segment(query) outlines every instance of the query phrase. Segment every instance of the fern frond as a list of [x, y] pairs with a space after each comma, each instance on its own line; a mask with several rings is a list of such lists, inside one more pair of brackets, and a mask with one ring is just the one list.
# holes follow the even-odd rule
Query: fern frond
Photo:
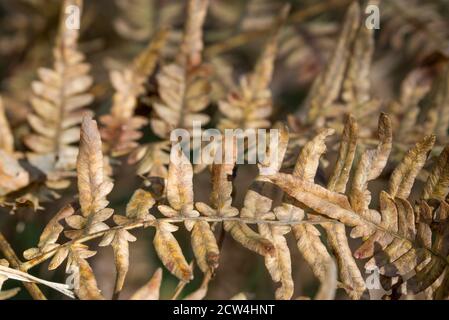
[[66, 23], [65, 8], [70, 5], [76, 6], [81, 10], [82, 0], [65, 0], [62, 7], [59, 31], [53, 53], [54, 64], [52, 69], [41, 67], [38, 71], [39, 80], [32, 83], [33, 94], [31, 101], [33, 108], [33, 113], [28, 116], [28, 123], [35, 132], [25, 137], [25, 144], [33, 151], [28, 156], [29, 161], [46, 174], [52, 187], [67, 187], [67, 182], [58, 182], [76, 167], [77, 148], [73, 144], [78, 142], [80, 130], [79, 125], [86, 110], [84, 108], [93, 101], [93, 95], [87, 92], [94, 81], [89, 74], [90, 65], [84, 61], [85, 57], [78, 49], [78, 43], [79, 31], [75, 29], [69, 29]]
[[146, 118], [139, 116], [135, 116], [134, 112], [137, 105], [139, 96], [145, 92], [144, 85], [146, 81], [152, 74], [155, 69], [166, 40], [168, 30], [162, 30], [157, 33], [144, 51], [136, 57], [133, 63], [128, 67], [120, 71], [111, 71], [110, 76], [115, 92], [110, 114], [101, 117], [100, 121], [104, 126], [101, 131], [101, 135], [107, 152], [114, 156], [119, 156], [124, 155], [130, 152], [138, 146], [137, 141], [143, 134], [139, 131], [147, 122]]
[[[434, 207], [429, 207], [425, 202], [419, 207], [413, 207], [407, 199], [417, 175], [422, 168], [435, 140], [435, 136], [428, 136], [418, 143], [408, 152], [392, 174], [388, 189], [380, 194], [380, 212], [367, 206], [371, 203], [371, 197], [366, 186], [368, 181], [378, 176], [386, 163], [385, 158], [389, 154], [373, 150], [368, 150], [361, 158], [356, 168], [349, 196], [325, 188], [311, 181], [280, 173], [267, 177], [302, 204], [317, 214], [337, 220], [352, 228], [351, 237], [363, 237], [364, 242], [360, 248], [355, 251], [354, 256], [361, 259], [370, 258], [365, 268], [379, 267], [380, 273], [389, 278], [400, 277], [399, 285], [405, 282], [410, 293], [416, 294], [427, 289], [446, 272], [448, 264], [446, 260], [447, 249], [443, 244], [446, 240], [446, 204], [444, 200], [440, 202]], [[447, 289], [444, 285], [432, 287], [433, 295], [442, 297]], [[435, 183], [434, 175], [429, 179], [426, 188], [430, 190]], [[434, 232], [434, 239], [429, 238], [431, 230], [428, 225], [438, 225]], [[446, 165], [442, 160], [436, 164], [439, 171]], [[416, 218], [420, 221], [418, 230], [415, 224]], [[382, 137], [382, 125], [378, 134]], [[356, 190], [360, 190], [356, 193], [358, 201], [354, 200]], [[406, 276], [411, 272], [415, 273], [410, 277]]]
[[220, 130], [238, 128], [244, 129], [251, 128], [265, 128], [270, 127], [270, 121], [267, 119], [271, 116], [272, 108], [271, 93], [269, 87], [273, 73], [274, 63], [277, 53], [277, 43], [280, 30], [287, 17], [290, 8], [287, 4], [281, 10], [275, 22], [269, 39], [252, 73], [241, 78], [237, 91], [229, 93], [226, 100], [218, 102], [220, 111], [224, 116], [217, 125]]

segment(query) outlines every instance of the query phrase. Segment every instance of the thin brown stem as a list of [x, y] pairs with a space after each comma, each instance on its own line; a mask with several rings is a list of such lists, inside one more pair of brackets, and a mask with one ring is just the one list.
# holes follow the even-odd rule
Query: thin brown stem
[[[0, 250], [3, 254], [6, 259], [9, 263], [11, 267], [21, 271], [27, 272], [21, 268], [22, 263], [15, 253], [11, 246], [0, 231]], [[33, 299], [38, 300], [46, 300], [46, 298], [37, 285], [33, 283], [24, 282], [23, 284], [28, 292], [29, 292]]]
[[206, 217], [203, 216], [199, 217], [164, 218], [160, 218], [156, 220], [131, 222], [125, 225], [117, 226], [110, 229], [90, 234], [67, 242], [32, 259], [26, 262], [21, 265], [22, 269], [28, 270], [52, 257], [56, 252], [64, 246], [70, 246], [76, 243], [82, 243], [101, 237], [107, 232], [113, 230], [131, 230], [137, 228], [155, 226], [158, 222], [179, 223], [183, 223], [187, 220], [213, 222], [234, 221], [249, 224], [259, 224], [282, 225], [293, 225], [306, 223], [311, 224], [320, 224], [325, 222], [330, 223], [337, 223], [336, 221], [325, 219], [318, 221], [286, 221], [270, 220], [248, 219], [236, 217]]
[[177, 286], [173, 295], [171, 298], [171, 300], [177, 300], [177, 299], [186, 285], [188, 283], [184, 281], [180, 281]]

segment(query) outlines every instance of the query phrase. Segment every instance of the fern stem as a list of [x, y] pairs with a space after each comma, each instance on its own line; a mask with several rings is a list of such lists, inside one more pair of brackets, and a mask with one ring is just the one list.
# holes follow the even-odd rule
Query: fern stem
[[233, 221], [248, 224], [259, 224], [282, 225], [295, 225], [304, 223], [308, 224], [339, 223], [336, 221], [325, 219], [314, 221], [288, 221], [268, 220], [250, 219], [235, 217], [191, 217], [169, 218], [160, 218], [155, 220], [145, 221], [138, 221], [129, 223], [125, 225], [117, 226], [110, 229], [94, 233], [75, 239], [69, 241], [32, 259], [21, 264], [21, 268], [26, 271], [42, 263], [53, 256], [62, 246], [69, 246], [78, 243], [82, 243], [101, 237], [107, 232], [113, 230], [130, 230], [145, 227], [155, 226], [157, 222], [178, 223], [183, 223], [187, 220], [213, 222]]
[[[3, 254], [12, 267], [20, 271], [25, 271], [21, 266], [22, 264], [7, 240], [0, 231], [0, 250]], [[34, 283], [23, 282], [23, 284], [28, 292], [29, 292], [33, 299], [38, 300], [46, 300], [45, 296], [36, 284]]]

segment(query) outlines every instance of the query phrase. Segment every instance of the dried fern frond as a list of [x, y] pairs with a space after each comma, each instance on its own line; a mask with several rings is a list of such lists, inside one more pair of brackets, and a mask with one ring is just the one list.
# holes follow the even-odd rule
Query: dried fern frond
[[80, 148], [77, 160], [77, 167], [78, 187], [81, 215], [75, 215], [65, 218], [69, 225], [79, 231], [69, 233], [68, 236], [73, 239], [82, 234], [87, 234], [110, 229], [103, 221], [107, 220], [113, 213], [113, 209], [107, 208], [108, 202], [106, 197], [111, 191], [113, 187], [113, 183], [106, 178], [104, 170], [104, 163], [102, 151], [102, 145], [99, 132], [95, 121], [86, 116], [83, 120], [81, 134]]
[[157, 76], [159, 91], [160, 101], [153, 103], [155, 117], [151, 119], [150, 124], [155, 134], [161, 138], [165, 139], [169, 138], [171, 130], [178, 128], [184, 128], [190, 130], [193, 126], [193, 121], [198, 121], [203, 125], [209, 123], [209, 118], [206, 114], [200, 113], [209, 105], [209, 95], [210, 87], [207, 79], [209, 71], [207, 67], [202, 64], [203, 36], [202, 28], [205, 18], [209, 1], [205, 0], [190, 0], [188, 3], [187, 14], [183, 38], [179, 51], [176, 57], [176, 62], [167, 65], [163, 67]]
[[155, 69], [160, 56], [161, 51], [165, 43], [168, 31], [162, 30], [157, 33], [144, 51], [138, 55], [130, 66], [120, 71], [111, 71], [110, 76], [115, 92], [110, 114], [102, 116], [100, 120], [104, 127], [101, 131], [102, 139], [105, 144], [107, 152], [114, 156], [119, 156], [127, 154], [138, 146], [137, 141], [143, 134], [139, 131], [147, 122], [146, 118], [139, 116], [135, 116], [134, 112], [137, 105], [139, 96], [146, 92], [143, 85], [152, 74]]
[[392, 2], [386, 1], [382, 3], [382, 16], [383, 24], [380, 37], [381, 43], [388, 44], [395, 50], [401, 50], [406, 54], [415, 60], [419, 60], [433, 52], [438, 51], [445, 52], [447, 45], [447, 22], [443, 16], [444, 9], [447, 4], [441, 1], [405, 1], [401, 0]]
[[33, 96], [31, 102], [34, 112], [28, 116], [28, 123], [35, 132], [25, 137], [25, 144], [33, 151], [28, 156], [29, 161], [47, 175], [50, 187], [61, 188], [67, 187], [67, 181], [63, 180], [67, 173], [74, 169], [76, 164], [77, 149], [73, 144], [79, 142], [79, 125], [85, 112], [84, 108], [92, 102], [94, 96], [87, 92], [93, 81], [89, 73], [90, 65], [84, 61], [84, 56], [78, 49], [78, 41], [79, 31], [75, 29], [69, 29], [66, 23], [65, 8], [71, 5], [77, 6], [81, 10], [82, 0], [65, 0], [62, 6], [59, 31], [53, 52], [54, 64], [53, 69], [43, 68], [38, 69], [39, 80], [32, 83]]
[[315, 80], [305, 102], [304, 109], [307, 114], [306, 122], [310, 123], [316, 120], [322, 114], [324, 110], [328, 109], [338, 97], [348, 63], [348, 59], [351, 54], [351, 48], [360, 25], [360, 5], [355, 1], [350, 7], [347, 12], [336, 47], [333, 54], [322, 73]]
[[237, 91], [229, 93], [226, 100], [218, 102], [220, 111], [224, 116], [218, 123], [218, 128], [222, 130], [226, 129], [239, 128], [243, 129], [252, 128], [265, 128], [270, 127], [270, 121], [267, 119], [271, 116], [272, 108], [271, 93], [269, 87], [273, 73], [274, 63], [277, 53], [277, 43], [280, 30], [289, 12], [289, 6], [285, 5], [281, 10], [275, 22], [269, 39], [252, 73], [241, 78]]
[[[391, 176], [387, 191], [382, 191], [380, 195], [380, 212], [367, 206], [371, 203], [371, 195], [366, 187], [368, 181], [378, 177], [385, 164], [389, 152], [383, 151], [382, 140], [377, 150], [367, 150], [360, 159], [354, 171], [354, 176], [348, 196], [325, 188], [311, 181], [280, 173], [267, 177], [302, 204], [317, 214], [337, 220], [352, 228], [351, 237], [363, 237], [364, 243], [354, 254], [356, 258], [371, 258], [366, 265], [367, 268], [379, 267], [380, 273], [389, 278], [399, 277], [399, 282], [392, 284], [398, 286], [405, 282], [410, 293], [416, 294], [425, 290], [431, 290], [433, 296], [440, 298], [447, 295], [447, 288], [445, 281], [436, 283], [437, 279], [443, 276], [447, 268], [447, 262], [445, 258], [447, 249], [443, 244], [446, 240], [446, 204], [444, 200], [432, 207], [423, 199], [420, 206], [414, 208], [407, 199], [417, 175], [424, 165], [427, 156], [435, 141], [435, 136], [428, 136], [418, 143], [407, 153], [402, 161], [396, 168]], [[441, 183], [435, 183], [435, 178], [430, 178], [428, 184], [445, 188], [444, 178]], [[438, 225], [434, 232], [434, 240], [429, 238], [430, 223]], [[444, 170], [441, 163], [436, 165], [436, 172]], [[384, 136], [382, 126], [380, 126], [380, 137]], [[424, 225], [417, 230], [417, 225]], [[429, 239], [423, 242], [419, 239]], [[408, 276], [411, 271], [414, 275]], [[443, 194], [447, 195], [447, 189]]]
[[[2, 98], [0, 97], [0, 151], [0, 197], [4, 197], [12, 192], [16, 191], [25, 187], [30, 183], [30, 175], [20, 164], [15, 153], [14, 140], [9, 123], [6, 117]], [[1, 204], [8, 202], [7, 199], [0, 199]]]
[[104, 163], [100, 135], [95, 121], [86, 116], [82, 122], [80, 148], [77, 160], [78, 188], [81, 215], [74, 214], [74, 209], [70, 206], [63, 208], [48, 224], [41, 236], [38, 247], [27, 250], [24, 254], [27, 259], [31, 259], [29, 263], [44, 260], [53, 257], [49, 265], [50, 270], [58, 268], [68, 257], [67, 268], [68, 272], [76, 272], [80, 286], [75, 286], [75, 294], [82, 299], [104, 299], [97, 286], [94, 274], [86, 259], [92, 256], [97, 252], [88, 250], [88, 247], [74, 241], [59, 246], [56, 242], [64, 228], [60, 223], [64, 219], [68, 225], [74, 229], [65, 231], [65, 235], [71, 239], [75, 239], [95, 233], [109, 230], [109, 226], [103, 222], [113, 214], [113, 209], [107, 208], [108, 202], [106, 198], [113, 186], [112, 182], [105, 179], [103, 167]]
[[[54, 289], [72, 298], [74, 298], [73, 292], [69, 289], [67, 284], [63, 284], [51, 282], [38, 278], [21, 271], [14, 269], [8, 267], [8, 263], [1, 259], [0, 262], [0, 291], [4, 281], [8, 279], [12, 279], [17, 280], [24, 282], [30, 282], [39, 283], [45, 285]], [[11, 295], [11, 292], [6, 294]]]
[[[190, 162], [184, 154], [181, 149], [174, 147], [171, 152], [167, 184], [167, 199], [170, 206], [160, 205], [158, 207], [159, 211], [164, 215], [168, 217], [199, 217], [198, 211], [194, 210], [193, 187], [193, 168]], [[214, 269], [218, 266], [219, 249], [214, 235], [210, 227], [209, 223], [202, 221], [198, 222], [190, 221], [186, 221], [185, 225], [188, 231], [191, 231], [192, 241], [192, 248], [199, 266], [204, 273], [209, 272], [213, 273]]]

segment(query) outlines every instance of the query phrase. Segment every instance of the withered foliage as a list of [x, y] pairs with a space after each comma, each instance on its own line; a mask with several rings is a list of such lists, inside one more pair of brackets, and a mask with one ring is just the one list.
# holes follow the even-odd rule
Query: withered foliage
[[[0, 301], [14, 297], [20, 288], [1, 290], [5, 280], [20, 280], [34, 299], [46, 299], [39, 287], [45, 285], [67, 296], [80, 299], [107, 299], [93, 258], [102, 247], [111, 247], [115, 272], [112, 299], [119, 299], [127, 286], [133, 267], [132, 251], [140, 230], [153, 236], [145, 249], [158, 257], [161, 265], [143, 286], [128, 297], [132, 300], [155, 300], [166, 297], [162, 290], [165, 269], [179, 281], [171, 299], [205, 299], [222, 269], [227, 266], [225, 240], [261, 256], [275, 288], [271, 294], [275, 299], [366, 299], [374, 296], [366, 278], [374, 269], [380, 276], [376, 296], [385, 299], [449, 299], [449, 59], [442, 25], [448, 27], [438, 10], [446, 7], [442, 0], [413, 9], [403, 1], [322, 1], [304, 8], [288, 1], [229, 1], [190, 0], [185, 2], [126, 0], [116, 0], [117, 15], [109, 26], [131, 50], [104, 49], [108, 39], [78, 43], [88, 32], [82, 28], [97, 8], [80, 0], [63, 0], [53, 49], [47, 51], [50, 61], [35, 61], [25, 54], [24, 63], [39, 79], [21, 86], [5, 76], [14, 86], [3, 89], [0, 101], [0, 205], [23, 224], [44, 211], [45, 224], [36, 244], [24, 252], [22, 262], [0, 232]], [[191, 149], [208, 153], [220, 161], [198, 166], [170, 135], [174, 129], [184, 129], [194, 141], [204, 133], [193, 129], [197, 125], [212, 127], [218, 135], [229, 129], [277, 129], [278, 135], [259, 136], [257, 143], [265, 146], [265, 157], [257, 163], [258, 174], [250, 178], [236, 151], [226, 155], [216, 151], [238, 150], [236, 137], [204, 141]], [[75, 282], [73, 287], [31, 276], [27, 271], [43, 264], [50, 270], [65, 269], [67, 279]], [[297, 276], [299, 254], [320, 284], [316, 294], [299, 294], [303, 279]], [[365, 10], [369, 4], [385, 9], [381, 22], [385, 30], [368, 29]], [[295, 100], [293, 109], [284, 108], [284, 87], [303, 88], [310, 83], [302, 102]], [[81, 30], [67, 23], [67, 7], [84, 10]], [[0, 55], [21, 52], [30, 35], [17, 27], [22, 36]], [[340, 22], [311, 18], [336, 9], [347, 12]], [[395, 55], [401, 51], [410, 62], [398, 78], [392, 72], [403, 65]], [[126, 208], [115, 203], [112, 196], [119, 188], [126, 196]], [[230, 54], [247, 50], [253, 55], [243, 63]], [[199, 275], [201, 280], [193, 291], [184, 295], [186, 285]], [[137, 176], [140, 184], [123, 183], [123, 173]], [[255, 146], [245, 140], [243, 158], [248, 159]], [[17, 95], [17, 90], [27, 93], [28, 106]], [[39, 20], [40, 7], [36, 4], [33, 19]], [[114, 57], [126, 51], [127, 62]], [[288, 75], [276, 80], [278, 68]], [[247, 298], [242, 292], [230, 299]], [[0, 43], [11, 41], [0, 34]], [[243, 187], [236, 182], [240, 179], [248, 181]], [[235, 288], [235, 294], [247, 288]]]

